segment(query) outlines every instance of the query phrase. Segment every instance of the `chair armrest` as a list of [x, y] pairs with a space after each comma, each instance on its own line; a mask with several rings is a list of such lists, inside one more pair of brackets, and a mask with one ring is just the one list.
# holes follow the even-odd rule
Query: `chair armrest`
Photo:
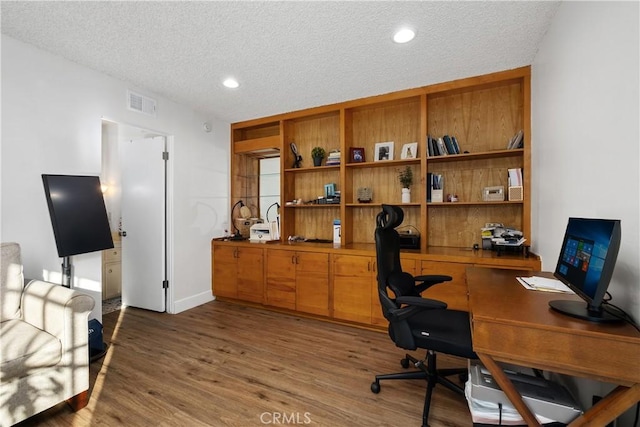
[[[82, 330], [87, 331], [88, 327], [88, 314], [93, 308], [95, 303], [92, 297], [77, 290], [73, 290], [53, 283], [36, 280], [31, 280], [24, 289], [22, 297], [21, 311], [23, 320], [32, 325], [39, 328], [60, 339], [64, 348], [79, 335], [78, 338], [82, 339]], [[88, 335], [84, 333], [84, 340], [88, 342]]]
[[391, 323], [395, 322], [402, 321], [426, 309], [446, 309], [447, 305], [446, 303], [436, 300], [412, 296], [402, 296], [395, 299], [396, 303], [403, 304], [405, 305], [401, 308], [393, 309], [388, 312], [389, 316], [387, 318]]
[[434, 285], [444, 282], [453, 280], [451, 276], [443, 275], [422, 275], [420, 276], [415, 276], [414, 279], [417, 282], [423, 282], [415, 286], [419, 294], [420, 293]]
[[424, 298], [420, 297], [410, 296], [401, 296], [396, 298], [396, 302], [402, 304], [406, 304], [406, 305], [429, 309], [447, 309], [447, 303], [437, 300]]

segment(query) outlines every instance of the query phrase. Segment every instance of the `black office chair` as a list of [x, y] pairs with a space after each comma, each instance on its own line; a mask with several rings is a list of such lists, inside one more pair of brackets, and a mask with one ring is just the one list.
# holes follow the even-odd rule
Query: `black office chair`
[[472, 348], [469, 314], [467, 312], [447, 309], [447, 303], [420, 297], [422, 292], [433, 285], [452, 280], [450, 276], [439, 275], [419, 276], [414, 277], [401, 269], [399, 236], [395, 228], [402, 223], [404, 215], [402, 209], [396, 206], [384, 205], [376, 220], [377, 224], [375, 232], [378, 291], [384, 316], [389, 322], [389, 335], [396, 345], [406, 350], [427, 349], [425, 360], [419, 360], [407, 354], [400, 364], [405, 368], [409, 367], [410, 362], [420, 370], [393, 374], [377, 375], [371, 386], [372, 393], [380, 393], [380, 380], [397, 379], [423, 379], [427, 381], [427, 387], [423, 415], [423, 427], [427, 427], [432, 392], [436, 384], [440, 384], [459, 394], [464, 395], [464, 389], [446, 377], [456, 375], [466, 377], [468, 369], [436, 369], [436, 352], [472, 359], [478, 358]]

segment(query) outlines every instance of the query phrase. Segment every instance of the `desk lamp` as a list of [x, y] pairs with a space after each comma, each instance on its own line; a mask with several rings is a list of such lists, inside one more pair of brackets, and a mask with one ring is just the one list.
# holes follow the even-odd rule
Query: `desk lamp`
[[230, 238], [230, 240], [244, 240], [246, 239], [241, 233], [237, 226], [235, 221], [233, 218], [233, 214], [237, 206], [240, 206], [240, 213], [239, 218], [242, 219], [248, 218], [251, 216], [251, 212], [249, 208], [244, 204], [242, 200], [240, 200], [232, 206], [231, 216], [232, 222], [234, 227], [236, 231]]
[[[280, 240], [280, 205], [277, 201], [271, 205], [268, 208], [265, 215], [265, 219], [269, 227], [270, 235], [271, 240]], [[276, 219], [270, 222], [268, 217], [270, 209], [276, 205]]]
[[276, 202], [269, 206], [266, 212], [265, 217], [266, 222], [269, 223], [269, 218], [268, 216], [270, 211], [272, 207], [276, 206], [276, 215], [279, 215], [280, 211], [280, 204], [277, 202]]

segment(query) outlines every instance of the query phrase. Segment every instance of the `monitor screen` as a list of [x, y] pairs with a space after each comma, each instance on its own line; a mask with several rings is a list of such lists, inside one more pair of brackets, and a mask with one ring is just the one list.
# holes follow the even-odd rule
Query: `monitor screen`
[[[620, 220], [569, 218], [554, 275], [585, 300], [586, 304], [581, 303], [580, 315], [585, 310], [590, 317], [603, 315], [602, 304], [612, 276], [619, 249], [621, 237], [621, 225]], [[578, 317], [576, 313], [564, 313]]]
[[107, 249], [114, 247], [107, 214], [99, 178], [95, 176], [48, 175], [43, 174], [42, 177], [56, 244], [59, 256], [64, 257]]

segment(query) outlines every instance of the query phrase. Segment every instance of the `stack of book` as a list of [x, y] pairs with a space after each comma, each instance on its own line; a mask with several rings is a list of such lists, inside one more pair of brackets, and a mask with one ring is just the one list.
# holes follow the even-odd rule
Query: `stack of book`
[[428, 203], [435, 202], [443, 202], [443, 176], [440, 174], [430, 173], [430, 171], [427, 175], [426, 198]]
[[520, 130], [511, 138], [507, 145], [507, 149], [518, 149], [523, 148], [524, 144], [523, 137], [523, 130]]
[[459, 145], [457, 139], [453, 136], [445, 135], [440, 138], [434, 138], [429, 135], [428, 134], [427, 139], [428, 157], [438, 156], [453, 155], [461, 153]]
[[336, 150], [332, 150], [328, 155], [327, 160], [325, 164], [326, 166], [339, 165], [340, 165], [341, 155], [340, 151]]

